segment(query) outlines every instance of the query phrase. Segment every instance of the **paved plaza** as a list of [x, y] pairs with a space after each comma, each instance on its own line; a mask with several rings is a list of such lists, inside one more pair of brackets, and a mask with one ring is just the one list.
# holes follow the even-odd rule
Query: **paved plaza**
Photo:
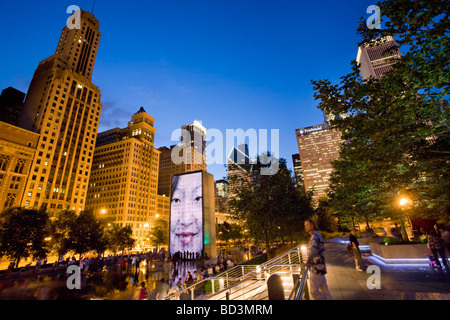
[[369, 253], [363, 253], [363, 258], [361, 265], [366, 266], [375, 264], [380, 267], [381, 272], [380, 283], [380, 289], [369, 289], [367, 285], [367, 280], [373, 273], [369, 273], [356, 271], [353, 256], [346, 252], [345, 244], [334, 242], [325, 242], [328, 275], [326, 276], [329, 287], [334, 299], [339, 300], [450, 300], [450, 269], [443, 268], [442, 270], [434, 269], [427, 264], [401, 265], [388, 265], [375, 258]]
[[[361, 265], [365, 266], [374, 265], [378, 266], [380, 271], [380, 288], [369, 289], [367, 282], [372, 273], [363, 272], [355, 270], [354, 257], [347, 252], [345, 243], [340, 238], [325, 241], [327, 268], [328, 272], [326, 276], [329, 288], [334, 300], [450, 300], [450, 268], [434, 269], [427, 264], [401, 265], [388, 265], [373, 257], [368, 246], [363, 247], [363, 259]], [[91, 283], [95, 283], [91, 288], [89, 295], [74, 294], [68, 291], [65, 285], [65, 277], [46, 276], [39, 279], [35, 276], [30, 276], [26, 281], [24, 276], [14, 285], [0, 292], [0, 299], [37, 299], [41, 294], [42, 288], [58, 288], [58, 295], [50, 298], [63, 299], [91, 299], [124, 300], [131, 300], [140, 281], [146, 282], [147, 288], [151, 291], [157, 287], [159, 279], [173, 273], [173, 266], [171, 262], [161, 263], [151, 272], [142, 267], [138, 273], [125, 273], [112, 271], [95, 274], [96, 279], [90, 278]], [[187, 270], [194, 270], [204, 263], [191, 262], [180, 265]], [[214, 259], [207, 262], [214, 263]], [[3, 277], [0, 281], [6, 281]]]

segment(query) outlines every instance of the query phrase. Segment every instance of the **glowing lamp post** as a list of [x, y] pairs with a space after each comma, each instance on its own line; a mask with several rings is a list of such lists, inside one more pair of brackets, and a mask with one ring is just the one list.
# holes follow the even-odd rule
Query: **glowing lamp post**
[[403, 212], [405, 208], [411, 204], [411, 200], [408, 199], [404, 197], [401, 197], [398, 202], [402, 212], [400, 216], [400, 219], [402, 236], [404, 240], [409, 242], [409, 240], [405, 225], [403, 217]]

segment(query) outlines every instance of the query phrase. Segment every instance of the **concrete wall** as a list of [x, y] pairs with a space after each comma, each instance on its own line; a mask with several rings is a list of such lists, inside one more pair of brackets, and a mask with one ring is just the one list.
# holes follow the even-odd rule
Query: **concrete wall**
[[370, 246], [372, 254], [383, 261], [388, 264], [409, 264], [426, 263], [429, 261], [427, 257], [424, 252], [431, 253], [426, 244], [413, 244], [391, 245], [386, 245], [373, 242], [369, 244]]

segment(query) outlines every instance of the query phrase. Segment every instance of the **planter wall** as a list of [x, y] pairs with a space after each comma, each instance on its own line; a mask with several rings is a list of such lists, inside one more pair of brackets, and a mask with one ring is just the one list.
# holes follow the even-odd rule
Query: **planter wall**
[[412, 244], [390, 245], [386, 245], [372, 242], [370, 245], [372, 255], [378, 258], [384, 262], [388, 264], [428, 264], [428, 260], [429, 261], [424, 252], [431, 253], [426, 244]]

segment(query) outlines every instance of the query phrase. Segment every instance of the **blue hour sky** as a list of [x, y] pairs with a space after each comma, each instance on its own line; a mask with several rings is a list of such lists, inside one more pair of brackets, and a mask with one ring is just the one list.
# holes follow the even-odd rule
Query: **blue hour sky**
[[[256, 129], [279, 129], [279, 156], [285, 158], [292, 170], [292, 155], [298, 151], [294, 129], [323, 123], [323, 117], [314, 98], [311, 80], [328, 79], [337, 84], [340, 77], [350, 72], [350, 61], [356, 58], [357, 42], [361, 40], [356, 30], [361, 17], [368, 18], [367, 7], [377, 2], [370, 0], [320, 1], [280, 0], [180, 0], [116, 1], [96, 0], [94, 14], [100, 23], [101, 38], [92, 81], [101, 89], [103, 109], [101, 116], [99, 132], [116, 127], [126, 127], [132, 115], [142, 106], [155, 118], [156, 135], [154, 147], [169, 146], [177, 142], [170, 139], [173, 131], [195, 120], [201, 121], [207, 129], [217, 129], [225, 135], [226, 129]], [[78, 5], [82, 10], [91, 11], [94, 1], [81, 0], [55, 1], [0, 1], [0, 37], [2, 46], [0, 52], [0, 90], [11, 86], [26, 93], [37, 64], [54, 53], [62, 30], [69, 16], [66, 10], [69, 5]], [[224, 143], [222, 163], [208, 165], [208, 171], [218, 180], [227, 174], [223, 166], [227, 152]]]

